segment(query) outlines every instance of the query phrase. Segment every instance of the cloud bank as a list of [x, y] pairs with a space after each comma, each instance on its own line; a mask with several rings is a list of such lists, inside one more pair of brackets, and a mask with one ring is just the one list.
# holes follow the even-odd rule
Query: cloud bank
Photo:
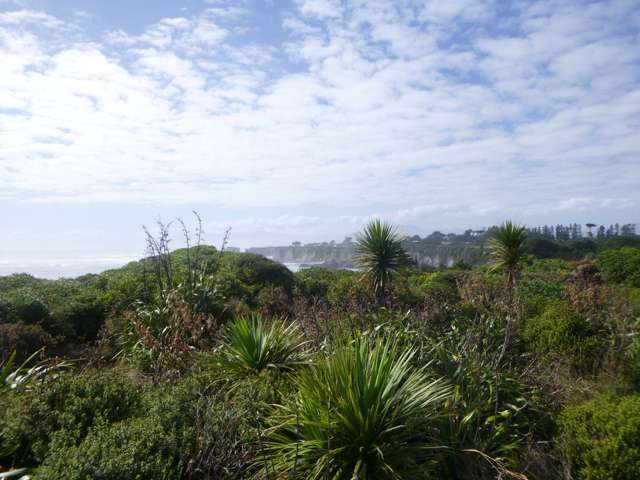
[[[362, 218], [378, 213], [411, 223], [436, 218], [433, 226], [480, 223], [509, 215], [524, 218], [584, 212], [634, 214], [640, 202], [640, 11], [637, 0], [583, 1], [551, 0], [521, 1], [297, 0], [290, 3], [273, 2], [272, 13], [278, 20], [277, 28], [267, 28], [255, 2], [209, 2], [206, 8], [159, 21], [134, 34], [123, 29], [96, 32], [82, 25], [96, 12], [83, 12], [66, 19], [26, 7], [0, 7], [0, 201], [19, 203], [201, 205], [222, 209], [305, 209], [302, 215], [310, 225], [341, 222], [318, 212], [342, 210], [345, 218]], [[239, 220], [240, 225], [278, 224], [280, 217], [263, 220], [258, 213]]]

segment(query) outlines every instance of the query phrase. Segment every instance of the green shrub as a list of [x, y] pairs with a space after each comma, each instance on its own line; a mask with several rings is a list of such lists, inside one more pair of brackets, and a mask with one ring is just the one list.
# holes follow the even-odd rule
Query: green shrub
[[528, 238], [525, 244], [526, 251], [538, 258], [545, 259], [554, 258], [560, 256], [562, 249], [559, 243], [549, 239], [543, 238]]
[[[86, 434], [74, 442], [62, 437], [75, 432], [60, 430], [54, 433], [43, 462], [35, 478], [109, 479], [194, 478], [239, 478], [256, 453], [259, 411], [266, 409], [265, 405], [281, 401], [282, 397], [274, 396], [274, 391], [281, 385], [248, 379], [241, 380], [230, 387], [229, 383], [220, 380], [216, 371], [205, 371], [189, 374], [172, 387], [165, 385], [160, 388], [150, 390], [132, 400], [137, 408], [118, 419], [104, 414], [92, 420]], [[55, 416], [63, 416], [66, 412], [54, 412]]]
[[5, 284], [6, 288], [0, 288], [0, 323], [17, 323], [42, 326], [49, 334], [60, 335], [82, 340], [94, 340], [100, 327], [103, 324], [107, 309], [105, 293], [94, 285], [98, 283], [92, 278], [81, 280], [62, 279], [58, 280], [42, 280], [32, 279], [25, 283], [13, 277], [0, 277], [0, 285]]
[[54, 347], [57, 343], [57, 339], [52, 336], [48, 333], [39, 325], [7, 324], [0, 324], [0, 359], [7, 356], [12, 351], [16, 351], [16, 362], [21, 362], [29, 357], [33, 353], [42, 348]]
[[466, 273], [454, 270], [446, 270], [435, 272], [415, 272], [405, 267], [396, 277], [391, 289], [394, 299], [402, 309], [430, 309], [434, 308], [447, 309], [457, 304], [460, 299], [457, 282]]
[[525, 271], [535, 273], [545, 274], [545, 276], [552, 276], [558, 280], [570, 273], [573, 267], [571, 262], [556, 258], [557, 259], [537, 259], [526, 266]]
[[456, 302], [459, 298], [457, 286], [457, 278], [455, 274], [450, 272], [437, 272], [427, 276], [426, 280], [421, 284], [421, 293], [425, 296], [430, 296], [451, 303]]
[[560, 444], [571, 478], [578, 480], [634, 480], [640, 478], [640, 395], [620, 397], [607, 396], [576, 406], [566, 408], [560, 415], [559, 422], [562, 433]]
[[258, 436], [257, 430], [258, 413], [268, 403], [278, 402], [281, 398], [275, 398], [268, 392], [274, 385], [263, 381], [248, 379], [232, 384], [219, 381], [215, 372], [204, 371], [189, 375], [168, 391], [150, 393], [145, 400], [145, 409], [150, 416], [157, 417], [165, 432], [171, 432], [179, 443], [182, 462], [186, 467], [183, 477], [196, 479], [205, 478], [237, 478], [247, 467], [254, 455]]
[[531, 278], [529, 279], [523, 279], [518, 285], [517, 290], [519, 295], [524, 298], [539, 297], [543, 297], [549, 300], [562, 300], [564, 293], [564, 286], [559, 282], [544, 280], [540, 278]]
[[367, 284], [361, 280], [361, 273], [346, 270], [342, 270], [337, 273], [335, 281], [330, 284], [327, 291], [327, 300], [332, 304], [339, 307], [346, 307], [352, 302], [359, 302], [371, 300]]
[[49, 310], [47, 306], [38, 296], [29, 290], [18, 290], [9, 293], [2, 300], [3, 306], [1, 311], [5, 318], [0, 318], [0, 321], [10, 323], [36, 324], [45, 323], [49, 320]]
[[0, 291], [7, 291], [20, 289], [26, 287], [33, 287], [39, 285], [46, 280], [38, 279], [29, 274], [25, 273], [16, 273], [10, 275], [4, 276], [0, 276]]
[[633, 388], [640, 391], [640, 332], [637, 331], [632, 334], [631, 340], [628, 345], [625, 352], [625, 362], [623, 371]]
[[604, 275], [606, 280], [619, 283], [626, 283], [631, 286], [636, 287], [640, 287], [640, 248], [626, 247], [618, 249], [605, 251], [599, 254], [598, 259], [598, 264], [600, 269]]
[[10, 443], [19, 445], [15, 458], [21, 465], [31, 465], [44, 460], [53, 444], [58, 449], [79, 444], [93, 426], [116, 422], [140, 413], [141, 399], [140, 390], [134, 382], [115, 372], [104, 372], [96, 374], [87, 373], [83, 374], [69, 373], [51, 377], [38, 384], [26, 394], [16, 398], [8, 407], [2, 434]]
[[98, 297], [97, 292], [90, 291], [86, 291], [79, 295], [75, 296], [69, 299], [61, 305], [59, 305], [52, 309], [52, 316], [57, 324], [65, 327], [69, 334], [80, 340], [95, 340], [101, 327], [104, 323], [106, 318], [106, 306], [103, 300]]
[[295, 273], [295, 278], [301, 294], [307, 297], [325, 298], [329, 289], [330, 285], [334, 283], [338, 277], [338, 272], [322, 267], [313, 266], [315, 267], [305, 268]]
[[633, 315], [640, 318], [640, 288], [631, 288], [629, 291], [629, 301], [632, 311]]
[[141, 299], [150, 300], [150, 293], [146, 292], [150, 285], [155, 286], [151, 281], [145, 282], [141, 271], [140, 262], [131, 262], [131, 263], [117, 270], [110, 270], [102, 273], [94, 282], [99, 289], [103, 292], [102, 296], [105, 304], [117, 314], [134, 308], [136, 302]]
[[587, 319], [574, 311], [565, 302], [557, 301], [551, 303], [542, 314], [527, 320], [522, 335], [524, 340], [531, 350], [544, 355], [562, 356], [568, 359], [574, 366], [588, 368], [595, 365], [599, 361], [605, 345], [605, 340], [601, 334], [595, 330]]
[[43, 465], [37, 472], [36, 478], [43, 480], [57, 480], [63, 478], [67, 480], [118, 480], [129, 479], [133, 480], [168, 479], [179, 478], [182, 468], [180, 460], [180, 444], [175, 437], [163, 429], [157, 417], [149, 417], [128, 419], [112, 424], [98, 426], [92, 429], [79, 445], [70, 447], [52, 448]]
[[517, 292], [518, 298], [522, 301], [524, 309], [524, 316], [527, 317], [541, 315], [550, 303], [562, 299], [564, 295], [564, 287], [560, 282], [544, 280], [540, 278], [523, 279], [517, 286]]
[[278, 287], [283, 289], [287, 294], [291, 294], [294, 283], [293, 273], [283, 265], [259, 255], [244, 253], [225, 253], [221, 261], [221, 267], [218, 273], [218, 283], [223, 294], [227, 298], [243, 299], [251, 308], [256, 306], [259, 293], [262, 289], [270, 287]]
[[452, 386], [453, 392], [439, 426], [439, 437], [442, 443], [453, 448], [442, 451], [439, 470], [442, 479], [496, 479], [496, 463], [489, 463], [483, 455], [488, 455], [501, 465], [513, 469], [522, 468], [525, 449], [529, 441], [534, 435], [545, 436], [550, 426], [550, 419], [544, 408], [540, 393], [536, 389], [526, 385], [518, 376], [518, 372], [503, 366], [497, 361], [497, 355], [504, 340], [504, 322], [494, 317], [482, 317], [471, 320], [457, 319], [446, 333], [438, 338], [429, 338], [435, 345], [430, 355], [432, 359], [430, 366], [435, 375], [441, 376]]

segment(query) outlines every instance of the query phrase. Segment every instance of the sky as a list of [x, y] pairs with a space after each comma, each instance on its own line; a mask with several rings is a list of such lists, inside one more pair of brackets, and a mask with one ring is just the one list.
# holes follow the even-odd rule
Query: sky
[[[51, 277], [97, 271], [143, 255], [143, 226], [180, 217], [193, 226], [192, 209], [202, 215], [207, 243], [220, 244], [225, 230], [231, 226], [230, 244], [243, 247], [341, 239], [358, 231], [372, 216], [388, 219], [410, 234], [461, 230], [496, 224], [507, 218], [529, 225], [564, 223], [624, 223], [640, 221], [640, 0], [583, 1], [569, 0], [232, 0], [0, 0], [0, 274], [22, 270]], [[180, 246], [180, 232], [176, 228], [174, 246]]]

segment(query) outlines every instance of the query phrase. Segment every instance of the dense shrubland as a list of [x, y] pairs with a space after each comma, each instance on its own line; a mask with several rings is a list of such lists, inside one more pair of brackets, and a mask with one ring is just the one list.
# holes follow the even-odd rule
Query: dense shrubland
[[488, 248], [492, 261], [473, 267], [462, 264], [435, 272], [420, 271], [405, 257], [394, 229], [382, 222], [371, 224], [358, 239], [361, 272], [333, 271], [315, 267], [292, 274], [283, 266], [256, 255], [233, 253], [200, 244], [199, 228], [192, 246], [169, 252], [169, 228], [161, 224], [158, 236], [148, 236], [149, 256], [119, 269], [75, 279], [48, 281], [21, 274], [0, 278], [0, 465], [5, 468], [28, 468], [33, 479], [153, 479], [286, 478], [313, 479], [483, 479], [504, 478], [631, 479], [640, 476], [640, 284], [640, 249], [616, 244], [585, 259], [536, 258], [523, 230], [509, 223], [497, 230]]

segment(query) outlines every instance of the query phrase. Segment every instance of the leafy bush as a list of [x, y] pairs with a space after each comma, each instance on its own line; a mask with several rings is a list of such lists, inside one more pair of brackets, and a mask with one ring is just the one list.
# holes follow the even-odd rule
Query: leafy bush
[[605, 251], [599, 254], [598, 259], [599, 266], [604, 275], [606, 280], [613, 282], [624, 283], [634, 287], [640, 287], [640, 248], [626, 247], [618, 249]]
[[158, 418], [152, 417], [127, 419], [113, 424], [95, 426], [77, 446], [52, 448], [43, 465], [37, 472], [37, 478], [44, 480], [55, 480], [63, 478], [69, 480], [117, 480], [128, 479], [137, 480], [178, 478], [182, 470], [180, 459], [180, 445], [176, 438], [162, 428]]
[[307, 297], [325, 298], [330, 287], [337, 279], [339, 274], [336, 271], [321, 267], [314, 266], [309, 268], [304, 268], [295, 273], [296, 282], [300, 290], [300, 293]]
[[0, 285], [7, 285], [4, 289], [0, 287], [0, 323], [16, 323], [42, 326], [49, 334], [66, 336], [75, 340], [94, 340], [105, 318], [108, 306], [105, 293], [97, 285], [104, 286], [93, 277], [78, 279], [40, 280], [27, 277], [13, 276], [9, 277], [0, 277]]
[[49, 319], [49, 310], [47, 306], [38, 296], [31, 291], [23, 289], [11, 292], [2, 299], [3, 306], [0, 311], [3, 312], [4, 318], [0, 318], [0, 321], [10, 323], [37, 324], [45, 322]]
[[565, 302], [557, 301], [551, 303], [541, 315], [528, 319], [522, 333], [522, 337], [532, 350], [538, 353], [565, 357], [577, 367], [583, 366], [588, 368], [599, 361], [604, 348], [604, 339], [593, 327], [587, 319], [574, 311]]
[[140, 390], [133, 381], [116, 372], [105, 372], [97, 374], [75, 374], [69, 373], [52, 377], [41, 383], [36, 384], [34, 388], [8, 405], [3, 424], [3, 435], [10, 443], [20, 445], [16, 452], [16, 460], [22, 465], [32, 465], [36, 462], [43, 462], [53, 444], [58, 449], [79, 444], [93, 426], [116, 422], [139, 413], [141, 404]]
[[517, 287], [517, 291], [518, 297], [523, 303], [525, 317], [541, 315], [550, 303], [562, 299], [564, 295], [564, 287], [560, 282], [554, 281], [550, 281], [535, 277], [522, 280]]
[[154, 375], [156, 379], [168, 373], [173, 373], [185, 370], [188, 366], [195, 350], [205, 350], [211, 347], [218, 327], [216, 319], [210, 315], [195, 313], [180, 295], [174, 292], [166, 296], [163, 304], [157, 306], [140, 303], [136, 312], [126, 312], [123, 319], [112, 319], [108, 325], [109, 331], [113, 333], [120, 348], [120, 355], [132, 360], [146, 372]]
[[436, 272], [428, 276], [421, 286], [421, 293], [425, 296], [431, 296], [443, 301], [453, 303], [459, 300], [457, 285], [457, 278], [455, 274], [448, 272]]
[[562, 254], [567, 252], [562, 252], [562, 249], [559, 243], [553, 240], [542, 238], [528, 238], [525, 244], [526, 252], [540, 258], [544, 259], [555, 258], [561, 256], [567, 256]]
[[141, 299], [150, 300], [151, 294], [149, 284], [144, 281], [144, 279], [140, 262], [133, 262], [119, 269], [104, 271], [98, 278], [94, 280], [95, 287], [103, 292], [103, 299], [108, 308], [118, 314], [130, 309]]
[[539, 278], [531, 278], [521, 281], [518, 285], [517, 290], [520, 296], [524, 298], [539, 297], [543, 297], [549, 300], [560, 300], [563, 298], [564, 288], [560, 282], [554, 281], [549, 281]]
[[216, 377], [216, 372], [206, 370], [190, 374], [169, 391], [150, 393], [145, 400], [145, 405], [149, 415], [158, 418], [163, 429], [176, 437], [180, 445], [182, 462], [185, 467], [184, 478], [237, 478], [253, 458], [257, 436], [257, 413], [262, 407], [262, 403], [278, 401], [264, 391], [273, 387], [265, 382], [254, 381], [250, 379], [234, 384], [232, 389], [227, 382], [220, 382]]
[[607, 396], [596, 399], [583, 404], [566, 408], [560, 416], [559, 421], [562, 432], [560, 445], [566, 461], [567, 468], [571, 477], [577, 480], [631, 480], [640, 478], [640, 395], [619, 397]]
[[449, 396], [449, 389], [440, 381], [428, 383], [423, 370], [413, 368], [411, 364], [415, 350], [399, 351], [396, 343], [379, 341], [374, 344], [361, 336], [351, 344], [339, 347], [335, 353], [300, 373], [297, 384], [299, 393], [293, 400], [278, 408], [271, 419], [273, 426], [266, 444], [267, 463], [264, 467], [267, 472], [272, 469], [278, 478], [290, 475], [294, 478], [321, 478], [325, 476], [336, 479], [369, 478], [409, 478], [426, 467], [430, 456], [427, 448], [428, 438], [419, 434], [419, 425], [426, 423], [433, 411]]
[[629, 292], [629, 299], [630, 305], [632, 309], [633, 314], [640, 318], [640, 288], [632, 288]]
[[526, 243], [526, 251], [542, 259], [554, 259], [579, 260], [590, 254], [595, 254], [599, 248], [603, 248], [603, 242], [597, 242], [591, 239], [570, 240], [556, 241], [544, 238], [530, 238]]
[[230, 298], [242, 299], [252, 307], [256, 307], [257, 297], [262, 289], [269, 287], [279, 287], [290, 294], [295, 283], [293, 273], [283, 265], [258, 255], [245, 253], [225, 253], [221, 261], [221, 266], [218, 275], [218, 280], [221, 290], [225, 297]]
[[0, 358], [5, 357], [12, 351], [17, 351], [16, 361], [19, 362], [27, 358], [33, 353], [42, 348], [54, 347], [57, 343], [57, 339], [52, 336], [48, 333], [39, 325], [7, 324], [0, 324]]
[[105, 479], [200, 478], [228, 479], [241, 477], [255, 454], [257, 434], [257, 412], [267, 402], [277, 401], [267, 392], [273, 385], [243, 379], [231, 389], [229, 384], [219, 379], [215, 371], [199, 370], [187, 375], [172, 387], [149, 390], [143, 397], [139, 416], [127, 418], [116, 423], [96, 422], [82, 441], [76, 445], [53, 443], [43, 465], [37, 472], [37, 478]]
[[71, 298], [63, 304], [56, 307], [52, 310], [52, 316], [58, 324], [65, 326], [68, 333], [80, 340], [90, 341], [95, 340], [100, 329], [105, 321], [107, 311], [106, 306], [103, 300], [99, 298], [97, 292], [88, 290]]
[[333, 305], [344, 308], [352, 303], [357, 303], [368, 302], [371, 300], [368, 285], [361, 281], [361, 274], [351, 271], [343, 270], [336, 273], [336, 280], [330, 284], [327, 290], [327, 300]]
[[636, 390], [640, 390], [640, 330], [635, 332], [634, 332], [625, 352], [625, 363], [623, 372], [630, 383]]
[[526, 271], [534, 273], [542, 274], [546, 277], [552, 277], [558, 280], [570, 273], [572, 267], [572, 263], [561, 259], [536, 259], [526, 266]]
[[0, 277], [0, 291], [7, 291], [19, 289], [26, 287], [32, 287], [37, 286], [45, 280], [38, 279], [29, 274], [25, 273], [16, 273], [6, 276]]
[[292, 295], [281, 287], [277, 287], [267, 286], [259, 291], [256, 299], [257, 311], [262, 315], [269, 317], [288, 317], [292, 314], [293, 308]]
[[[498, 356], [503, 338], [504, 323], [493, 317], [482, 317], [472, 320], [456, 320], [442, 337], [434, 339], [432, 370], [452, 385], [453, 392], [446, 406], [446, 414], [441, 417], [439, 432], [440, 441], [451, 448], [443, 451], [439, 469], [443, 479], [478, 479], [495, 479], [496, 469], [512, 469], [521, 467], [526, 446], [534, 435], [544, 434], [549, 425], [549, 417], [545, 412], [538, 392], [521, 381], [516, 372], [501, 365]], [[486, 456], [491, 457], [493, 461], [487, 462]]]

